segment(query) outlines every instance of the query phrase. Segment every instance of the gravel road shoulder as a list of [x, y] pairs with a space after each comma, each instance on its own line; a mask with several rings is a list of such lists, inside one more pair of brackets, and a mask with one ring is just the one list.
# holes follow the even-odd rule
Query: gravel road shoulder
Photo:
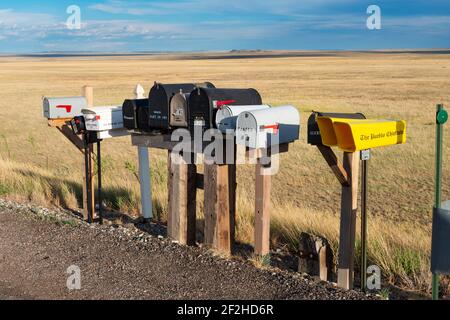
[[[19, 204], [0, 199], [0, 299], [265, 299], [363, 299], [372, 298], [355, 291], [343, 291], [327, 283], [322, 283], [296, 273], [277, 270], [257, 268], [249, 262], [237, 259], [225, 259], [204, 248], [181, 246], [161, 237], [154, 237], [136, 228], [130, 228], [94, 225], [90, 226], [63, 210], [42, 208], [27, 204]], [[81, 290], [67, 290], [67, 268], [73, 264], [81, 269]]]

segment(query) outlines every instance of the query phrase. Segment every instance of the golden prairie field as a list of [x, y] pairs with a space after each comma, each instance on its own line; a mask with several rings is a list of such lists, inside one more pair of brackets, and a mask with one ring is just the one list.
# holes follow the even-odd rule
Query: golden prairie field
[[[140, 83], [148, 90], [154, 82], [212, 82], [218, 87], [253, 87], [260, 92], [265, 103], [274, 105], [291, 104], [299, 108], [302, 116], [301, 140], [291, 146], [289, 153], [281, 155], [280, 173], [272, 179], [272, 243], [286, 243], [294, 250], [301, 231], [323, 235], [337, 247], [339, 224], [340, 187], [318, 150], [306, 144], [306, 122], [311, 110], [345, 112], [363, 112], [369, 118], [405, 119], [408, 123], [408, 142], [404, 145], [373, 150], [369, 166], [369, 263], [381, 266], [386, 282], [424, 291], [429, 289], [430, 277], [428, 272], [431, 237], [431, 212], [434, 196], [434, 168], [435, 104], [440, 103], [450, 105], [450, 55], [433, 53], [339, 53], [322, 56], [311, 54], [300, 56], [251, 57], [236, 59], [193, 59], [189, 56], [157, 56], [90, 58], [0, 58], [0, 155], [0, 196], [73, 208], [79, 206], [82, 180], [82, 156], [57, 130], [48, 127], [41, 111], [41, 96], [64, 96], [79, 95], [82, 85], [93, 85], [96, 105], [121, 105], [124, 99], [132, 97], [135, 84]], [[128, 136], [103, 142], [104, 186], [109, 206], [124, 212], [135, 214], [139, 212], [139, 186], [132, 169], [137, 166], [137, 153]], [[253, 167], [245, 165], [238, 168], [238, 205], [237, 238], [243, 242], [251, 242], [253, 237]], [[166, 152], [151, 149], [154, 207], [160, 220], [165, 220], [167, 192]], [[450, 199], [450, 136], [445, 142], [444, 190], [443, 199]], [[201, 217], [202, 205], [200, 200], [198, 208]]]

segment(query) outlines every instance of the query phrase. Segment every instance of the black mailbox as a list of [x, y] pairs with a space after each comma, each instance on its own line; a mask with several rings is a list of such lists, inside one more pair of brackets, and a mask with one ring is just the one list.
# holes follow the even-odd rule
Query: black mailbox
[[99, 140], [96, 132], [91, 132], [87, 131], [84, 116], [75, 116], [75, 117], [71, 119], [69, 123], [72, 130], [75, 135], [79, 135], [83, 134], [85, 138], [87, 143], [91, 144], [93, 143], [97, 143]]
[[125, 100], [122, 109], [124, 127], [130, 130], [149, 131], [148, 119], [149, 115], [149, 99], [128, 99], [130, 100]]
[[204, 130], [216, 127], [215, 120], [215, 116], [219, 108], [226, 105], [262, 105], [262, 100], [260, 94], [254, 89], [227, 89], [205, 88], [197, 88], [191, 92], [189, 99], [189, 118], [188, 122], [189, 128], [193, 133], [195, 125], [202, 125]]
[[313, 112], [308, 120], [308, 135], [307, 139], [309, 144], [314, 145], [322, 145], [322, 141], [319, 128], [317, 121], [317, 117], [320, 116], [336, 118], [355, 119], [367, 119], [362, 113], [331, 113], [317, 112]]
[[86, 129], [85, 120], [83, 116], [76, 116], [70, 121], [70, 125], [73, 132], [76, 135], [82, 134], [86, 132]]
[[150, 128], [157, 130], [166, 130], [170, 129], [170, 119], [169, 115], [170, 109], [170, 103], [173, 96], [178, 93], [183, 92], [188, 93], [192, 91], [197, 87], [204, 86], [214, 88], [214, 85], [210, 83], [198, 84], [167, 84], [155, 83], [155, 84], [150, 91], [149, 98], [149, 106], [150, 106], [148, 122]]

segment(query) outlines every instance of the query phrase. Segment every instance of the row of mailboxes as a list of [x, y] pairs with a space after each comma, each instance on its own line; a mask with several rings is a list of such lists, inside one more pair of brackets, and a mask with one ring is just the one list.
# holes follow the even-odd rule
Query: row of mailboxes
[[203, 131], [212, 128], [216, 128], [216, 112], [225, 106], [240, 105], [261, 105], [262, 101], [261, 97], [255, 89], [219, 89], [209, 82], [199, 84], [165, 84], [157, 83], [151, 88], [148, 99], [130, 100], [125, 100], [123, 107], [124, 126], [128, 129], [145, 132], [156, 130], [163, 131], [167, 131], [178, 128], [188, 128], [193, 132], [196, 124], [201, 125]]
[[87, 101], [85, 97], [68, 97], [64, 98], [43, 98], [43, 116], [50, 120], [61, 119], [67, 119], [75, 134], [80, 134], [88, 131], [96, 133], [97, 139], [105, 139], [129, 134], [124, 128], [122, 106], [111, 106], [87, 107]]
[[202, 87], [211, 88], [216, 88], [213, 84], [209, 82], [195, 84], [191, 83], [171, 84], [165, 84], [157, 83], [151, 88], [148, 99], [125, 100], [123, 106], [124, 124], [127, 129], [132, 130], [147, 132], [154, 130], [167, 131], [172, 128], [183, 127], [188, 127], [187, 121], [188, 115], [188, 99], [191, 92], [196, 88]]

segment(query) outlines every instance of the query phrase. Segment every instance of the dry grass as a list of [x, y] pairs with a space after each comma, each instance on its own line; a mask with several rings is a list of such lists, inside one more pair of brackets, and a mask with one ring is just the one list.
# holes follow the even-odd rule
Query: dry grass
[[[335, 57], [300, 57], [263, 59], [189, 60], [169, 60], [148, 58], [79, 60], [71, 59], [0, 59], [0, 86], [3, 98], [0, 102], [0, 195], [31, 200], [42, 204], [51, 203], [73, 208], [79, 205], [81, 189], [81, 157], [57, 131], [47, 127], [41, 113], [41, 95], [60, 96], [77, 94], [83, 85], [88, 84], [95, 86], [96, 105], [119, 104], [130, 95], [136, 83], [143, 83], [147, 88], [156, 80], [163, 82], [210, 81], [221, 87], [254, 87], [260, 91], [266, 104], [295, 104], [302, 112], [302, 122], [304, 126], [311, 110], [361, 112], [372, 118], [394, 118], [408, 120], [408, 141], [406, 145], [374, 150], [370, 166], [370, 262], [382, 267], [387, 280], [411, 287], [427, 289], [429, 281], [429, 260], [431, 210], [433, 199], [434, 112], [436, 103], [450, 103], [450, 56], [435, 54], [345, 54]], [[273, 180], [273, 241], [287, 241], [294, 249], [300, 232], [304, 231], [326, 236], [336, 247], [338, 238], [339, 186], [318, 151], [305, 143], [306, 130], [302, 129], [302, 139], [294, 144], [289, 153], [282, 155], [280, 172]], [[104, 142], [104, 184], [109, 205], [122, 211], [137, 213], [139, 206], [139, 187], [131, 169], [137, 165], [137, 154], [127, 137]], [[238, 169], [238, 239], [250, 243], [253, 237], [253, 168], [241, 165]], [[152, 150], [151, 159], [152, 165], [153, 201], [158, 217], [164, 221], [166, 212], [166, 153]], [[450, 198], [450, 182], [444, 184], [444, 198]], [[444, 168], [444, 175], [450, 178], [450, 165]], [[450, 153], [448, 140], [445, 144], [446, 159]], [[203, 207], [199, 201], [200, 216]]]

